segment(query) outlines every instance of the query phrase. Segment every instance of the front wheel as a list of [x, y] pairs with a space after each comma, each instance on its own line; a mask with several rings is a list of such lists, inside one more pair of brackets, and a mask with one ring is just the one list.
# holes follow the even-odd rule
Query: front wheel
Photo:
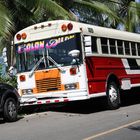
[[115, 82], [110, 82], [109, 84], [108, 82], [107, 91], [107, 97], [108, 105], [109, 109], [118, 109], [120, 106], [120, 97], [119, 88]]
[[4, 104], [3, 113], [4, 119], [7, 121], [12, 122], [17, 120], [17, 112], [18, 108], [17, 110], [17, 104], [15, 100], [16, 99], [9, 97], [11, 98], [7, 98]]

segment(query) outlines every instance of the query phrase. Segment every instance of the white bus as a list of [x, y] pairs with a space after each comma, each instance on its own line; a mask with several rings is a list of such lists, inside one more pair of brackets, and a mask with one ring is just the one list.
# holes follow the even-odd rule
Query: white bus
[[49, 21], [33, 25], [22, 30], [17, 33], [14, 38], [14, 44], [16, 52], [16, 64], [17, 72], [18, 90], [21, 97], [21, 105], [23, 106], [41, 104], [46, 104], [90, 99], [91, 98], [105, 96], [107, 97], [108, 104], [111, 109], [117, 109], [120, 105], [120, 90], [128, 90], [134, 87], [140, 86], [140, 35], [123, 31], [100, 27], [76, 22], [63, 20], [57, 20], [55, 21]]

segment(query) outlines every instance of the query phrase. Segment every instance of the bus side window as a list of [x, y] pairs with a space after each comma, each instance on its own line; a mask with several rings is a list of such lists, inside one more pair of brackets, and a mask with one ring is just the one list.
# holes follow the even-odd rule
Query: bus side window
[[140, 43], [137, 43], [137, 46], [138, 54], [140, 57]]
[[136, 56], [136, 46], [135, 42], [131, 42], [131, 47], [132, 55]]
[[97, 53], [98, 52], [97, 49], [97, 38], [96, 37], [92, 37], [92, 51], [93, 53]]
[[118, 52], [119, 55], [123, 55], [124, 53], [123, 48], [123, 44], [122, 40], [117, 40], [117, 44]]
[[124, 41], [125, 53], [126, 55], [130, 55], [130, 49], [129, 42], [128, 41]]
[[101, 45], [102, 53], [104, 54], [108, 54], [109, 53], [108, 48], [107, 38], [101, 38]]
[[110, 49], [110, 53], [112, 54], [116, 54], [116, 49], [115, 40], [113, 39], [109, 39]]

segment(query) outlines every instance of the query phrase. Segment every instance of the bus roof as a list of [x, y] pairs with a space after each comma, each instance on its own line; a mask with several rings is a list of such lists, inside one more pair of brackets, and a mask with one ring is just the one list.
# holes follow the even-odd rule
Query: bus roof
[[[60, 36], [67, 35], [71, 34], [78, 33], [82, 32], [84, 35], [90, 35], [100, 37], [112, 38], [115, 39], [129, 41], [140, 42], [140, 34], [133, 33], [125, 31], [122, 31], [114, 29], [108, 28], [82, 23], [72, 21], [64, 20], [56, 20], [54, 21], [49, 21], [36, 24], [28, 27], [18, 32], [15, 36], [14, 40], [15, 44], [19, 43], [28, 42], [45, 39], [48, 38]], [[69, 30], [63, 31], [62, 26], [64, 25], [68, 26], [70, 23], [72, 26], [72, 30]], [[23, 33], [26, 33], [27, 35], [26, 39], [17, 40], [17, 35], [21, 35], [21, 37]]]

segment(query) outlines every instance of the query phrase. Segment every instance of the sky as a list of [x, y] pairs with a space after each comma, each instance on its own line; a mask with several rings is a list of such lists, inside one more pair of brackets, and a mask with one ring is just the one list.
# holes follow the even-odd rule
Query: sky
[[140, 0], [135, 0], [136, 2], [140, 2]]

